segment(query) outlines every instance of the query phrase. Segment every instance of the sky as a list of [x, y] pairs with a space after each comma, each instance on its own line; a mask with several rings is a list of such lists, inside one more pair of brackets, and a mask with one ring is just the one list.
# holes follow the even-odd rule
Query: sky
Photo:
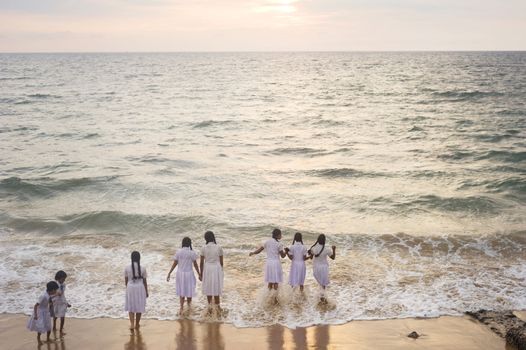
[[64, 52], [195, 51], [381, 51], [404, 50], [526, 50], [526, 0], [251, 0], [0, 0], [0, 52]]

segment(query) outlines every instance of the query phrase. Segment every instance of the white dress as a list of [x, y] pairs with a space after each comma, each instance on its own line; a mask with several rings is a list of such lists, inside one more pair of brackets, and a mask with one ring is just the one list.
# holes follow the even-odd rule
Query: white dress
[[265, 271], [265, 283], [281, 283], [282, 281], [283, 275], [280, 257], [280, 251], [283, 251], [283, 245], [278, 241], [272, 238], [266, 241], [263, 245], [266, 252], [267, 256]]
[[[332, 255], [332, 251], [331, 247], [326, 244], [322, 252], [322, 245], [316, 244], [311, 250], [313, 257], [313, 274], [316, 280], [320, 285], [324, 287], [329, 284], [329, 265], [327, 259], [328, 256]], [[317, 257], [316, 256], [321, 250], [321, 254]]]
[[[128, 278], [128, 282], [126, 288], [125, 311], [135, 313], [144, 313], [146, 304], [146, 290], [144, 285], [143, 280], [147, 278], [147, 274], [145, 268], [141, 265], [141, 274], [142, 278], [133, 279], [133, 273], [131, 264], [125, 268], [124, 275]], [[138, 264], [134, 261], [135, 269], [135, 277], [138, 277]]]
[[293, 287], [304, 285], [306, 274], [306, 266], [304, 258], [307, 254], [307, 248], [300, 242], [294, 242], [294, 244], [289, 247], [289, 254], [292, 255], [292, 260], [290, 272], [289, 277], [289, 284]]
[[176, 294], [180, 297], [186, 297], [190, 298], [195, 295], [196, 279], [192, 267], [193, 263], [198, 257], [197, 253], [188, 247], [183, 247], [177, 251], [174, 257], [178, 264], [176, 275]]
[[31, 331], [35, 331], [39, 333], [45, 333], [51, 331], [52, 327], [51, 322], [51, 317], [49, 307], [50, 297], [48, 293], [44, 292], [39, 298], [37, 302], [38, 304], [37, 311], [38, 319], [34, 319], [34, 313], [29, 320], [27, 324], [27, 328]]
[[204, 257], [203, 275], [202, 282], [202, 290], [204, 295], [209, 296], [219, 296], [222, 294], [223, 286], [223, 269], [220, 264], [220, 257], [223, 256], [223, 251], [221, 247], [213, 242], [208, 242], [201, 252], [201, 256]]
[[59, 286], [59, 290], [58, 290], [56, 295], [52, 297], [53, 307], [53, 317], [60, 318], [65, 316], [67, 309], [68, 302], [65, 296], [66, 283], [59, 283], [57, 280], [56, 282]]

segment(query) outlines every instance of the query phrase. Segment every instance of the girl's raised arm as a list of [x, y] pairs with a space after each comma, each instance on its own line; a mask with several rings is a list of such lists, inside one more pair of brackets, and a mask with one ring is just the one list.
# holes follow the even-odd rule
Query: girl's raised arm
[[175, 268], [177, 266], [178, 262], [177, 260], [174, 260], [173, 264], [167, 276], [167, 279], [166, 279], [168, 283], [170, 280], [170, 276], [172, 272]]
[[264, 247], [262, 246], [260, 247], [256, 250], [254, 252], [250, 252], [249, 255], [250, 256], [255, 255], [261, 253], [264, 249]]

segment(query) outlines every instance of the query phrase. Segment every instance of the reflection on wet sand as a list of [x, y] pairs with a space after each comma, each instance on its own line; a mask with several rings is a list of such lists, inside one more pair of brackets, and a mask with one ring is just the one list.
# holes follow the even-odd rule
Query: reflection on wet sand
[[314, 332], [315, 344], [316, 344], [315, 348], [321, 350], [325, 350], [327, 349], [330, 342], [330, 334], [329, 330], [330, 326], [326, 325], [320, 325], [315, 328]]
[[221, 323], [215, 322], [210, 323], [206, 324], [206, 330], [203, 334], [203, 350], [224, 350], [225, 348], [224, 341], [221, 330]]
[[293, 338], [294, 349], [297, 350], [307, 349], [307, 332], [306, 328], [298, 328], [291, 330]]
[[273, 326], [271, 326], [267, 328], [268, 333], [267, 334], [267, 340], [269, 347], [270, 350], [279, 350], [283, 349], [284, 343], [284, 327], [277, 325]]
[[176, 334], [175, 341], [177, 350], [178, 349], [193, 350], [197, 350], [196, 343], [194, 327], [195, 323], [185, 320], [180, 320], [176, 322], [178, 322], [179, 326], [179, 330]]
[[130, 334], [129, 340], [124, 346], [124, 350], [146, 350], [147, 348], [142, 338], [142, 333], [138, 330], [134, 331], [133, 330]]

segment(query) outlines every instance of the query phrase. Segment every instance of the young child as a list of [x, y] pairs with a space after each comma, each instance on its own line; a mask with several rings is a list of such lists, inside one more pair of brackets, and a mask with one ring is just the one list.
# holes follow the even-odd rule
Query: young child
[[301, 292], [304, 290], [304, 283], [306, 275], [306, 267], [305, 262], [308, 258], [307, 252], [307, 248], [303, 244], [302, 237], [301, 233], [297, 232], [294, 237], [291, 247], [285, 249], [288, 257], [292, 260], [290, 272], [289, 277], [289, 284], [294, 288], [299, 286]]
[[67, 300], [65, 296], [65, 292], [66, 286], [65, 281], [68, 275], [63, 271], [61, 270], [56, 273], [55, 277], [55, 281], [58, 283], [59, 289], [56, 294], [52, 299], [53, 307], [53, 331], [56, 331], [56, 324], [57, 318], [60, 318], [60, 334], [65, 335], [64, 331], [65, 315], [68, 307], [71, 307]]
[[200, 262], [200, 269], [201, 273], [198, 280], [202, 281], [202, 288], [203, 294], [207, 296], [209, 306], [214, 298], [216, 306], [220, 309], [220, 295], [222, 294], [223, 286], [223, 250], [216, 242], [214, 233], [211, 231], [207, 231], [204, 236], [206, 244], [201, 251]]
[[[329, 283], [329, 267], [327, 257], [330, 257], [333, 261], [336, 256], [335, 249], [336, 251], [336, 246], [332, 245], [332, 251], [325, 248], [326, 238], [324, 234], [320, 234], [317, 239], [316, 244], [315, 242], [308, 251], [309, 257], [313, 259], [313, 275], [324, 291]], [[325, 302], [326, 300], [324, 295], [321, 296], [321, 301]]]
[[254, 251], [249, 253], [249, 256], [258, 254], [264, 250], [266, 250], [267, 256], [265, 271], [265, 281], [268, 285], [268, 290], [277, 290], [279, 285], [282, 281], [283, 275], [280, 257], [285, 258], [286, 254], [281, 243], [279, 242], [282, 236], [281, 230], [276, 228], [272, 232], [272, 238], [263, 243], [264, 244]]
[[146, 299], [149, 295], [148, 290], [146, 269], [140, 265], [140, 253], [134, 250], [131, 254], [131, 264], [126, 267], [124, 273], [126, 290], [125, 309], [129, 313], [130, 327], [132, 331], [140, 328], [140, 322], [142, 314], [145, 312]]
[[170, 281], [170, 275], [177, 265], [179, 265], [176, 274], [176, 293], [180, 298], [180, 306], [179, 315], [182, 315], [185, 298], [189, 307], [191, 306], [192, 297], [195, 295], [196, 280], [192, 268], [192, 264], [199, 276], [200, 274], [199, 268], [196, 261], [198, 256], [196, 252], [193, 251], [190, 237], [184, 237], [182, 241], [182, 248], [178, 250], [173, 258], [174, 262], [167, 276], [167, 281]]
[[50, 307], [52, 307], [51, 299], [57, 292], [59, 288], [58, 284], [54, 281], [49, 281], [46, 286], [46, 291], [39, 298], [33, 309], [33, 313], [31, 317], [28, 322], [27, 327], [30, 331], [37, 331], [37, 340], [39, 345], [44, 344], [41, 340], [41, 333], [47, 332], [47, 336], [46, 341], [49, 342], [52, 325], [51, 327], [51, 322]]

